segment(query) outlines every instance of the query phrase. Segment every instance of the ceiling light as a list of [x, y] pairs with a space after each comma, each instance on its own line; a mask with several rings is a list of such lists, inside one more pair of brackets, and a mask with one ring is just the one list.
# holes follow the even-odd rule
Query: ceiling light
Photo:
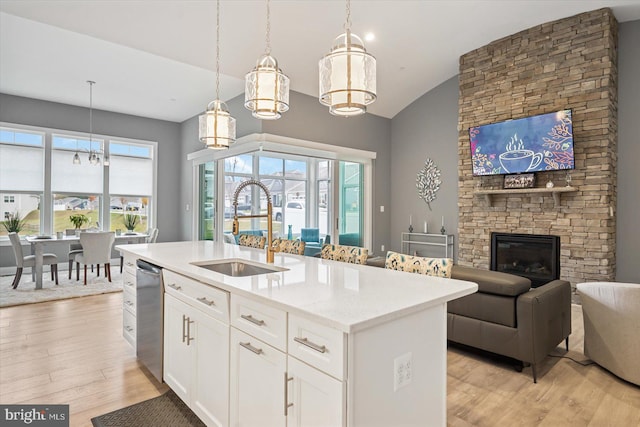
[[267, 0], [266, 50], [264, 54], [258, 60], [254, 69], [245, 76], [245, 107], [252, 111], [253, 117], [265, 120], [274, 120], [281, 117], [281, 113], [288, 111], [289, 107], [289, 79], [278, 67], [277, 60], [271, 55], [270, 36], [270, 2]]
[[217, 149], [223, 149], [228, 148], [231, 143], [235, 142], [236, 136], [236, 132], [235, 119], [231, 116], [225, 103], [220, 100], [219, 89], [220, 62], [219, 57], [220, 24], [219, 20], [220, 10], [220, 2], [217, 0], [216, 3], [216, 99], [208, 104], [206, 112], [199, 117], [199, 138], [208, 148]]
[[320, 91], [319, 102], [330, 107], [330, 113], [337, 116], [350, 117], [366, 113], [366, 106], [376, 101], [376, 59], [365, 50], [363, 41], [356, 35], [351, 33], [350, 0], [346, 0], [346, 15], [345, 32], [335, 39], [330, 53], [326, 55], [319, 62], [320, 79], [319, 83]]
[[365, 41], [369, 41], [368, 42], [375, 40], [375, 34], [371, 32], [365, 34]]

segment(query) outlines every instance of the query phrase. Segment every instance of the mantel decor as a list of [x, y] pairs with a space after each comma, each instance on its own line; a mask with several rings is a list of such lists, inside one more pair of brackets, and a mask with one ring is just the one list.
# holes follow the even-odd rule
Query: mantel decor
[[526, 174], [504, 175], [504, 189], [529, 188], [533, 188], [535, 181], [535, 173], [526, 173]]
[[430, 203], [436, 199], [436, 194], [439, 189], [442, 182], [440, 178], [441, 172], [435, 164], [430, 158], [426, 158], [425, 165], [422, 170], [417, 173], [416, 185], [419, 198], [423, 199], [427, 204], [430, 211], [431, 209]]

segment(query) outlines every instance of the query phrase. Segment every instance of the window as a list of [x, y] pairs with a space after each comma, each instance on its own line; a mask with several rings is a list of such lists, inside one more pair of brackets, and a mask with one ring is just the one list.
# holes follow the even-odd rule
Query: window
[[151, 146], [119, 141], [110, 141], [109, 146], [110, 161], [109, 172], [109, 187], [110, 199], [109, 212], [110, 230], [124, 229], [124, 215], [138, 215], [140, 219], [134, 231], [144, 232], [149, 228], [150, 220], [150, 208], [152, 201], [154, 176], [153, 171], [153, 151]]
[[201, 184], [199, 190], [199, 222], [198, 227], [200, 240], [213, 240], [215, 233], [215, 223], [214, 219], [215, 203], [215, 162], [211, 161], [199, 165], [199, 180]]
[[[154, 225], [153, 214], [155, 210], [154, 196], [156, 187], [155, 152], [157, 146], [156, 142], [114, 138], [98, 135], [89, 140], [86, 134], [18, 125], [0, 126], [0, 214], [17, 211], [25, 218], [28, 230], [25, 234], [51, 234], [74, 227], [68, 219], [73, 213], [86, 214], [90, 222], [82, 227], [96, 227], [113, 230], [124, 228], [123, 217], [126, 212], [141, 217], [136, 231], [144, 232]], [[97, 152], [101, 160], [98, 164], [91, 164], [88, 157], [90, 150]], [[80, 164], [73, 164], [74, 153], [80, 154]], [[107, 155], [110, 159], [110, 166], [105, 166], [103, 161]], [[45, 154], [50, 153], [50, 163], [45, 165]]]
[[[16, 213], [25, 220], [25, 226], [22, 234], [39, 234], [42, 227], [40, 211], [42, 195], [44, 191], [44, 135], [40, 132], [35, 132], [4, 127], [0, 127], [0, 211], [5, 219], [8, 215]], [[4, 227], [0, 227], [0, 236], [6, 236], [7, 232]]]
[[[299, 238], [301, 228], [319, 228], [321, 237], [331, 236], [333, 242], [351, 243], [370, 248], [372, 237], [372, 184], [375, 153], [361, 150], [265, 134], [242, 137], [228, 151], [216, 151], [204, 149], [188, 155], [188, 159], [193, 161], [194, 191], [196, 206], [194, 210], [194, 238], [203, 238], [201, 233], [203, 221], [207, 216], [206, 205], [203, 212], [202, 203], [213, 203], [213, 219], [216, 239], [222, 239], [223, 234], [231, 231], [234, 213], [233, 196], [240, 183], [249, 179], [258, 180], [266, 186], [271, 194], [274, 237]], [[267, 230], [267, 218], [245, 218], [249, 216], [266, 214], [267, 199], [259, 186], [249, 186], [242, 189], [238, 195], [238, 212], [240, 232], [244, 230]], [[213, 196], [213, 202], [204, 201], [202, 195], [209, 183], [200, 170], [205, 162], [213, 162], [217, 167], [216, 177], [219, 181], [214, 192], [220, 191], [219, 197]]]

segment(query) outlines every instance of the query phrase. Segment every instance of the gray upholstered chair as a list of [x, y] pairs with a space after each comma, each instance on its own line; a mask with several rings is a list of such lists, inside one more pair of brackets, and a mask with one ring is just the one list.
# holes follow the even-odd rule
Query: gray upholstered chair
[[[13, 289], [17, 289], [24, 267], [28, 267], [35, 268], [35, 255], [30, 255], [24, 256], [19, 235], [14, 232], [9, 233], [9, 237], [15, 257], [17, 267], [16, 274], [12, 283]], [[53, 281], [55, 276], [55, 284], [58, 285], [57, 257], [55, 254], [45, 253], [43, 256], [43, 265], [51, 265], [51, 278]]]
[[[146, 238], [146, 243], [156, 243], [157, 237], [159, 232], [158, 228], [154, 228], [149, 231], [149, 233], [147, 239]], [[124, 261], [122, 254], [120, 257], [120, 273], [124, 272], [123, 271], [123, 267]]]
[[[73, 263], [76, 255], [82, 253], [82, 245], [79, 243], [70, 243], [69, 247], [68, 258], [68, 278], [71, 279], [72, 272], [73, 268]], [[75, 236], [76, 229], [65, 229], [65, 236]]]
[[636, 385], [640, 385], [640, 284], [604, 282], [577, 283], [577, 290], [581, 297], [584, 326], [584, 354], [599, 365], [619, 377]]
[[111, 283], [111, 275], [110, 264], [112, 247], [115, 240], [115, 232], [82, 232], [80, 235], [80, 242], [83, 248], [82, 253], [76, 255], [74, 260], [76, 264], [76, 280], [79, 280], [79, 267], [81, 263], [84, 264], [84, 285], [87, 285], [87, 265], [97, 264], [97, 274], [99, 277], [100, 271], [100, 264], [104, 264], [105, 270], [105, 275]]

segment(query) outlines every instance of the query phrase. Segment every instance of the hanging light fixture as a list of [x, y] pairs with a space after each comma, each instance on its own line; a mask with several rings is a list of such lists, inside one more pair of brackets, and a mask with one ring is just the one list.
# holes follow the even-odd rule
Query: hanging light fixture
[[[100, 158], [101, 150], [94, 150], [92, 146], [92, 138], [93, 134], [92, 125], [92, 88], [96, 81], [87, 80], [89, 87], [90, 96], [89, 103], [89, 142], [88, 159], [90, 164], [95, 165], [100, 164]], [[78, 147], [77, 140], [76, 142], [76, 151], [73, 157], [73, 164], [77, 165], [81, 164]], [[109, 164], [106, 155], [105, 157], [105, 165]]]
[[367, 106], [376, 100], [376, 58], [366, 52], [363, 41], [356, 35], [351, 32], [350, 0], [346, 0], [346, 13], [345, 32], [336, 38], [329, 54], [325, 55], [319, 62], [320, 79], [319, 84], [320, 93], [319, 102], [330, 107], [330, 113], [337, 116], [349, 117], [364, 114]]
[[245, 76], [245, 107], [252, 111], [253, 117], [265, 120], [275, 120], [280, 118], [282, 113], [288, 111], [289, 107], [289, 78], [278, 67], [277, 60], [271, 55], [270, 36], [270, 1], [267, 0], [267, 11], [266, 44], [265, 53], [258, 60], [254, 69]]
[[199, 117], [199, 138], [208, 148], [217, 149], [223, 149], [228, 148], [231, 143], [235, 142], [236, 132], [235, 119], [231, 116], [225, 103], [220, 100], [219, 87], [220, 62], [219, 57], [220, 46], [219, 41], [220, 28], [219, 17], [220, 13], [219, 0], [217, 0], [216, 5], [216, 99], [208, 104], [206, 112]]

